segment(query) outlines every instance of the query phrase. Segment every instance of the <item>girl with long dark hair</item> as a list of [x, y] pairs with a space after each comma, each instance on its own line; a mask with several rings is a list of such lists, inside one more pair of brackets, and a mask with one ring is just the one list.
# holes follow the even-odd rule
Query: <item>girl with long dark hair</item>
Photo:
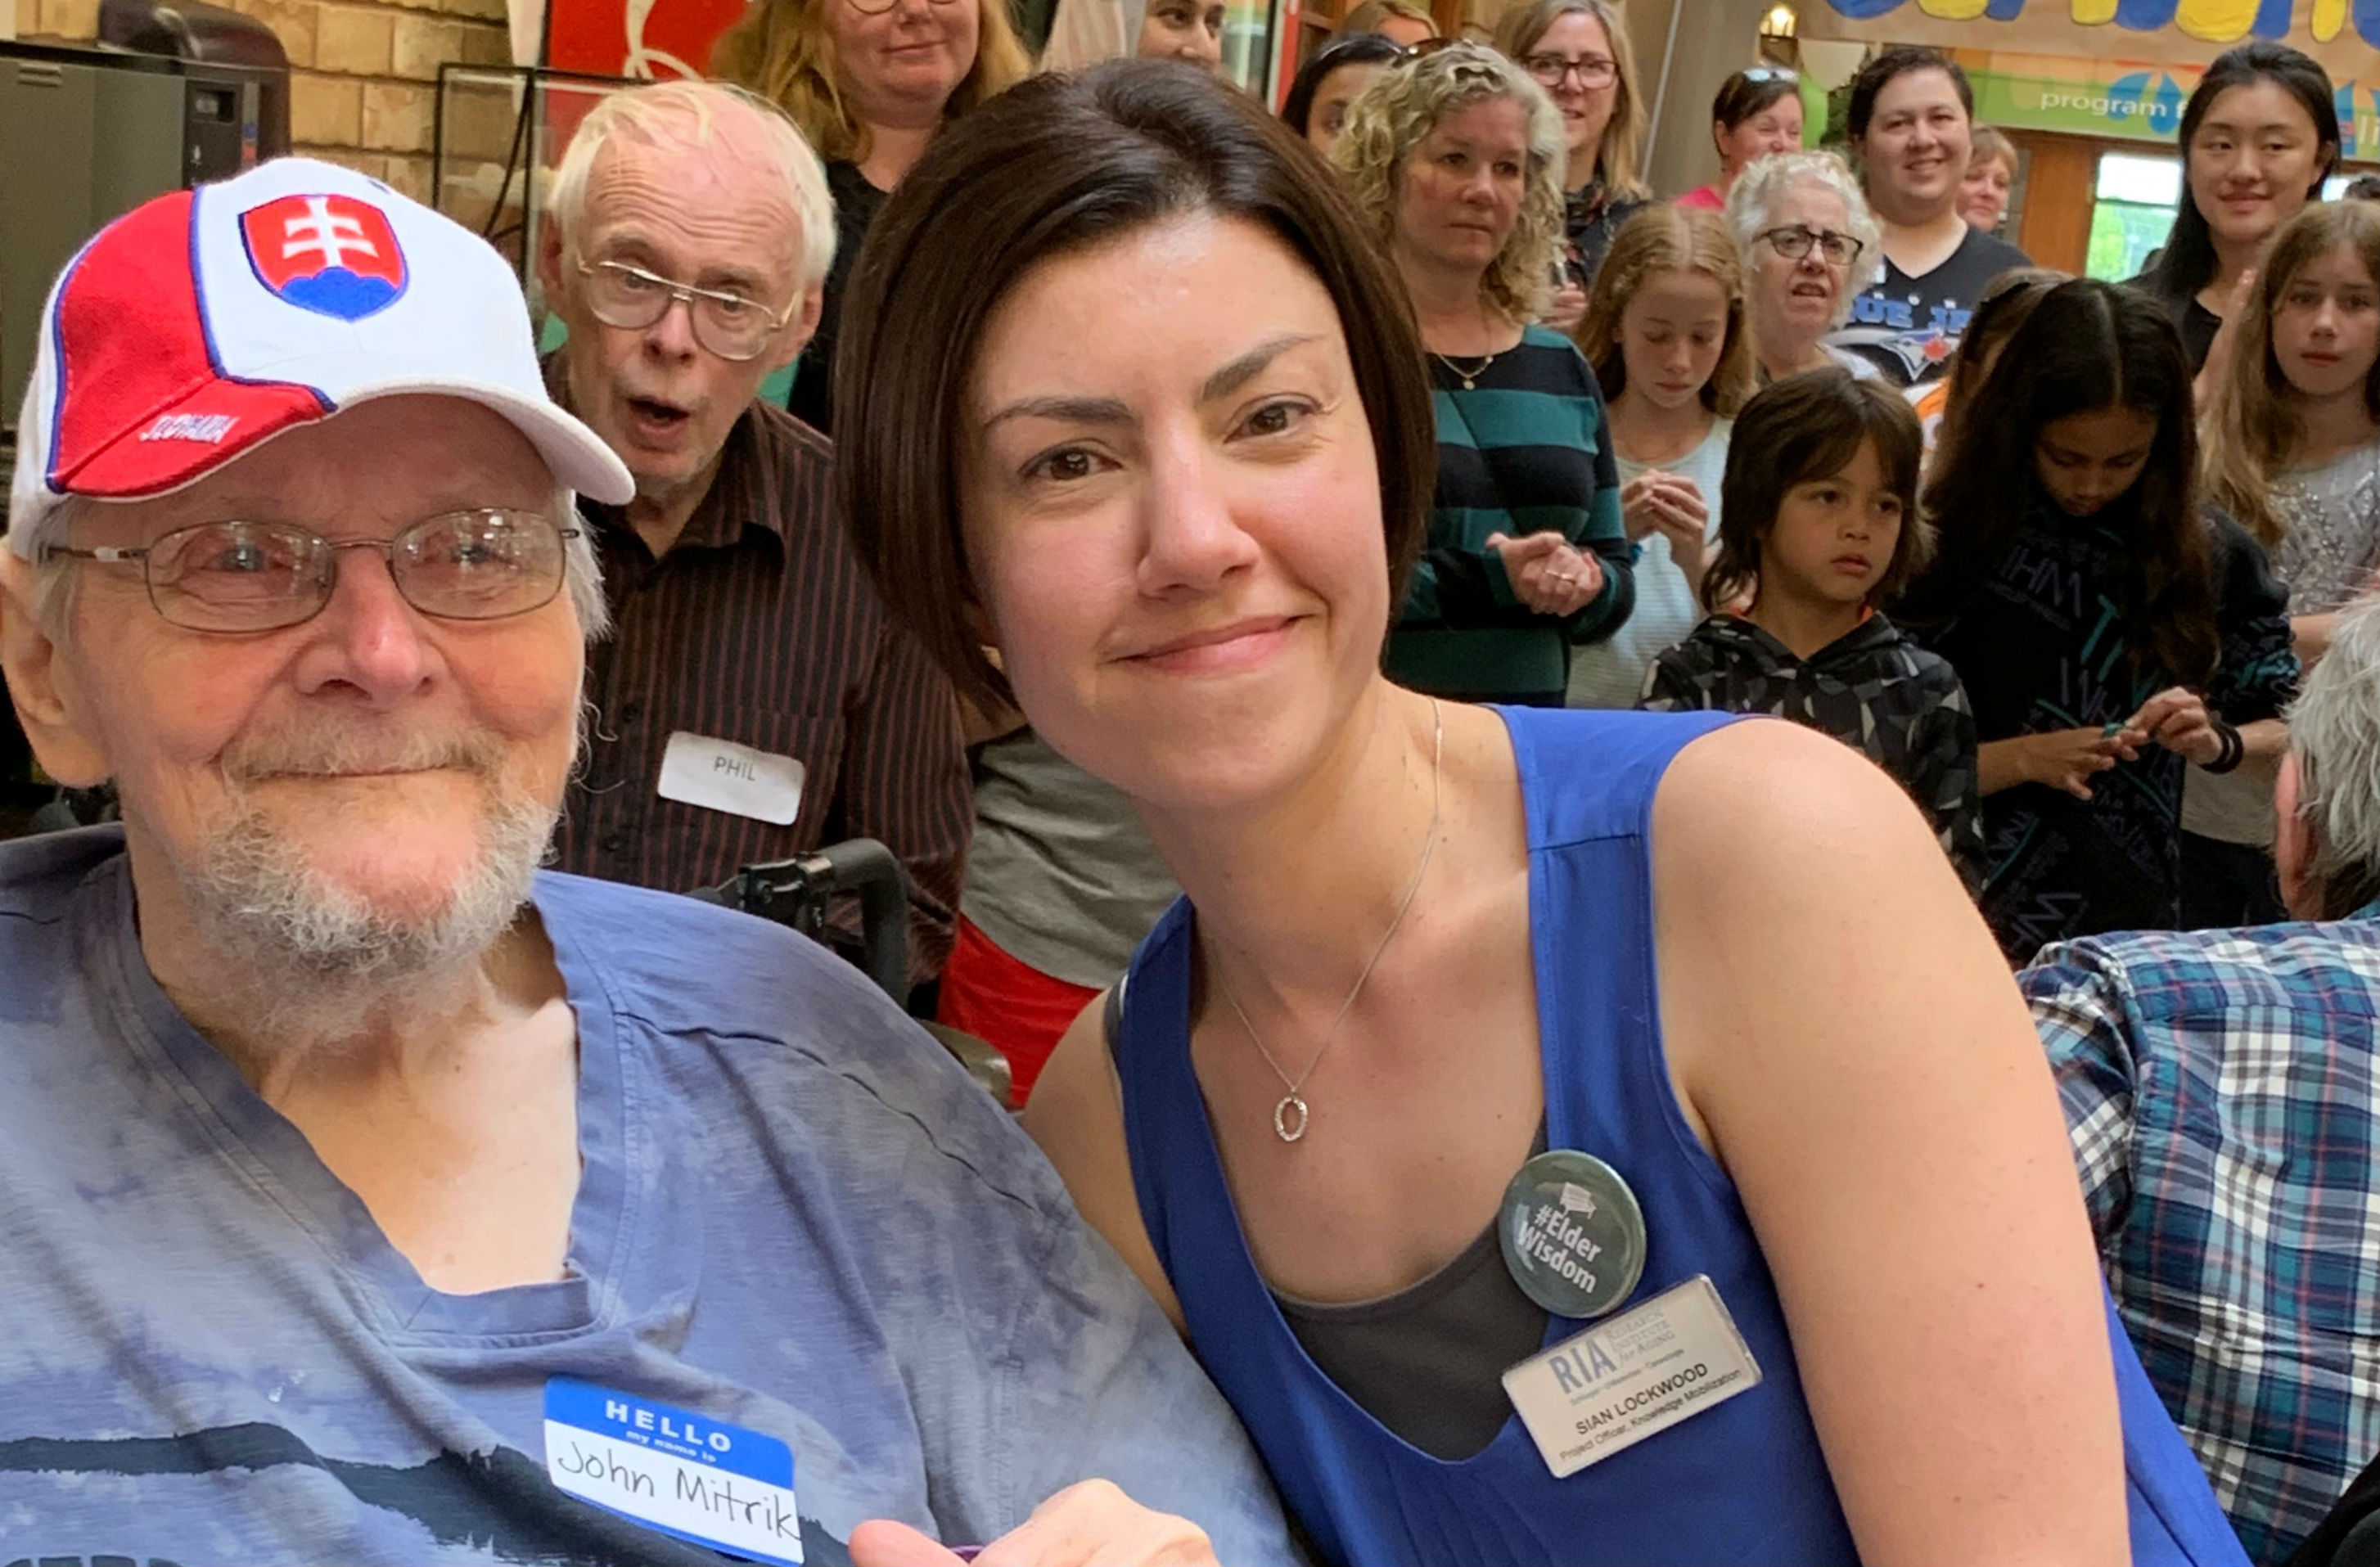
[[2208, 67], [2185, 105], [2178, 138], [2185, 161], [2186, 188], [2167, 243], [2156, 263], [2131, 283], [2160, 303], [2180, 332], [2193, 376], [2204, 365], [2231, 302], [2270, 237], [2319, 193], [2338, 161], [2342, 142], [2332, 82], [2322, 66], [2295, 48], [2259, 41], [2224, 52]]
[[2010, 958], [2022, 962], [2046, 941], [2114, 929], [2179, 925], [2179, 809], [2187, 766], [2228, 771], [2244, 754], [2237, 726], [2274, 716], [2293, 692], [2297, 668], [2284, 601], [2254, 541], [2227, 518], [2199, 507], [2191, 376], [2176, 333], [2154, 301], [2107, 284], [2080, 279], [2051, 289], [2020, 328], [1940, 448], [1924, 497], [1939, 551], [1897, 614], [1957, 669], [1975, 711], [1989, 865], [1981, 906]]

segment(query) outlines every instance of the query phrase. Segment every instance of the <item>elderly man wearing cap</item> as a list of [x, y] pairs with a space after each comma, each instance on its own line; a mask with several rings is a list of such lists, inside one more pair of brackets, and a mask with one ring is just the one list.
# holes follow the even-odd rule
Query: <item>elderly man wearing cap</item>
[[497, 255], [453, 224], [354, 174], [295, 159], [137, 209], [86, 247], [52, 292], [0, 555], [0, 659], [42, 765], [69, 784], [115, 780], [124, 824], [0, 844], [0, 1526], [8, 1557], [257, 1564], [952, 1562], [916, 1529], [992, 1545], [986, 1562], [1192, 1561], [1288, 1556], [1278, 1511], [1236, 1426], [1168, 1328], [1004, 1116], [852, 969], [777, 928], [665, 894], [538, 872], [577, 747], [584, 650], [603, 604], [570, 493], [624, 504], [630, 479], [602, 443], [545, 398], [516, 288]]

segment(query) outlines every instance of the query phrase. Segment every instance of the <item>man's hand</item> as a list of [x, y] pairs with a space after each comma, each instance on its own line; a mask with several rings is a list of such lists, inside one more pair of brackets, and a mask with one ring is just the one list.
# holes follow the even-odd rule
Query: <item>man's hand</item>
[[1573, 548], [1558, 531], [1547, 530], [1514, 539], [1500, 533], [1490, 534], [1486, 545], [1499, 553], [1508, 579], [1520, 601], [1534, 613], [1558, 617], [1572, 614], [1592, 603], [1604, 589], [1604, 575], [1599, 558]]
[[[1024, 1524], [985, 1548], [974, 1559], [978, 1567], [1218, 1567], [1206, 1534], [1186, 1520], [1141, 1507], [1110, 1481], [1094, 1479], [1072, 1486], [1045, 1500]], [[906, 1524], [876, 1519], [853, 1530], [849, 1543], [855, 1567], [958, 1567], [966, 1560]]]

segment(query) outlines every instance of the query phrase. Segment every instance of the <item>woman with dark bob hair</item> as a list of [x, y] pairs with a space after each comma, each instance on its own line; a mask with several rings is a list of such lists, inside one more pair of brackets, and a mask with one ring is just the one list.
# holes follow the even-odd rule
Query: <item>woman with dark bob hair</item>
[[1295, 1514], [1330, 1563], [2025, 1561], [2242, 1563], [2211, 1494], [2108, 1316], [2049, 1077], [2010, 976], [1921, 818], [1897, 785], [1836, 742], [1785, 723], [1458, 705], [1390, 686], [1378, 662], [1431, 498], [1432, 421], [1421, 346], [1396, 275], [1323, 163], [1250, 101], [1178, 67], [1139, 61], [1022, 85], [930, 151], [886, 209], [857, 271], [838, 389], [849, 411], [838, 494], [879, 591], [971, 697], [1012, 696], [1052, 747], [1129, 797], [1187, 892], [1058, 1048], [1026, 1117], [1081, 1205], [1166, 1306], [1246, 1424]]

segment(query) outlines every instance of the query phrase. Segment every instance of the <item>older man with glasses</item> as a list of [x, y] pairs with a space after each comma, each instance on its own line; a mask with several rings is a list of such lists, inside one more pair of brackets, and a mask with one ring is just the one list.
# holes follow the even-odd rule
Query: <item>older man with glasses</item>
[[844, 836], [880, 838], [906, 869], [911, 895], [910, 976], [934, 978], [950, 949], [972, 808], [954, 698], [910, 636], [890, 626], [852, 557], [830, 503], [831, 443], [759, 395], [764, 377], [795, 360], [816, 327], [836, 231], [820, 164], [775, 107], [731, 87], [681, 81], [616, 94], [587, 116], [557, 172], [540, 274], [570, 335], [548, 366], [552, 393], [601, 435], [635, 476], [636, 493], [624, 507], [582, 501], [585, 526], [601, 560], [615, 634], [590, 652], [591, 747], [558, 840], [563, 867], [588, 875], [678, 890], [721, 882], [747, 863], [787, 858]]
[[1160, 1314], [1005, 1115], [856, 971], [782, 929], [686, 899], [539, 871], [579, 742], [584, 647], [605, 622], [594, 556], [572, 500], [625, 505], [636, 487], [604, 443], [547, 400], [514, 278], [476, 237], [356, 174], [288, 159], [136, 209], [79, 253], [50, 298], [0, 552], [0, 666], [43, 767], [67, 784], [117, 784], [123, 823], [0, 844], [0, 1526], [10, 1557], [85, 1561], [647, 1567], [735, 1560], [890, 1567], [955, 1561], [924, 1529], [1015, 1564], [1208, 1561], [1294, 1556], [1245, 1439]]

